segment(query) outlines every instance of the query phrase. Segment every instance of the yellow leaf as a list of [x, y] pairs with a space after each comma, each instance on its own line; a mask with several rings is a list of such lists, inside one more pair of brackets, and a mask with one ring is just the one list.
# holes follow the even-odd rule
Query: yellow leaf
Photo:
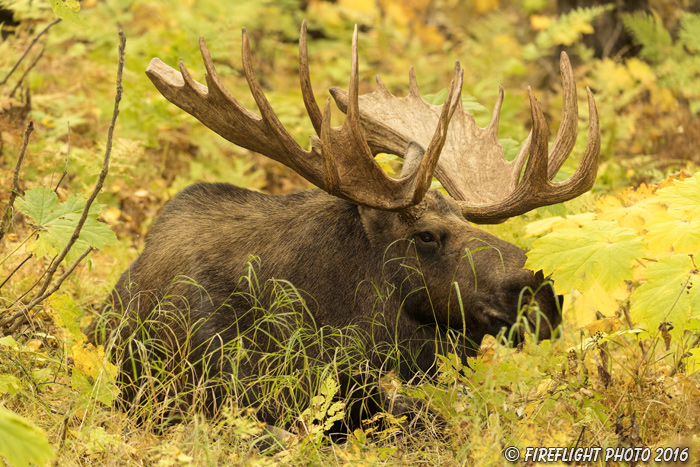
[[656, 82], [656, 76], [648, 64], [636, 58], [632, 58], [627, 61], [627, 67], [631, 76], [637, 80], [644, 85], [650, 85]]
[[539, 31], [547, 29], [551, 23], [551, 18], [546, 16], [534, 14], [530, 16], [530, 20], [531, 26], [534, 30]]
[[374, 14], [376, 11], [376, 2], [373, 0], [339, 0], [338, 5], [348, 8], [352, 10], [368, 14]]
[[678, 110], [678, 101], [671, 91], [666, 88], [651, 88], [651, 106], [665, 112], [672, 112]]
[[649, 251], [652, 255], [657, 257], [670, 255], [676, 253], [692, 254], [700, 249], [700, 218], [693, 220], [683, 213], [675, 211], [659, 211], [647, 221], [645, 229], [648, 231], [644, 237], [648, 245]]
[[685, 180], [678, 180], [674, 181], [672, 186], [660, 189], [658, 193], [661, 200], [669, 204], [669, 209], [676, 212], [686, 212], [693, 218], [700, 217], [700, 172]]
[[421, 23], [417, 23], [414, 25], [415, 33], [420, 39], [424, 44], [433, 45], [438, 45], [444, 43], [444, 38], [437, 28], [437, 27], [430, 25], [427, 26]]
[[83, 342], [87, 339], [80, 328], [79, 320], [82, 316], [82, 314], [71, 297], [63, 294], [58, 294], [50, 297], [44, 304], [44, 308], [58, 328], [60, 333], [66, 334], [69, 339], [77, 343]]
[[597, 216], [597, 220], [604, 220], [617, 221], [620, 226], [633, 229], [639, 234], [643, 233], [647, 221], [658, 213], [667, 211], [658, 201], [658, 198], [655, 196], [637, 201], [620, 199], [614, 196], [607, 196], [598, 201], [596, 207], [600, 211]]
[[596, 312], [599, 312], [607, 316], [612, 315], [619, 309], [619, 300], [623, 300], [629, 296], [629, 292], [625, 286], [621, 286], [610, 291], [606, 291], [596, 280], [588, 291], [584, 293], [577, 291], [573, 291], [571, 295], [571, 304], [574, 317], [567, 317], [568, 323], [578, 328], [587, 327], [592, 321], [596, 320]]
[[700, 370], [700, 348], [696, 348], [686, 351], [692, 355], [687, 359], [688, 373], [693, 373]]
[[116, 366], [105, 359], [105, 353], [102, 345], [96, 347], [91, 344], [76, 343], [71, 348], [76, 369], [85, 374], [96, 378], [100, 369], [104, 368], [109, 372], [110, 376], [116, 376]]
[[481, 13], [489, 11], [499, 9], [499, 4], [498, 0], [474, 0], [474, 6], [477, 11]]
[[315, 19], [328, 26], [336, 26], [341, 24], [342, 20], [337, 6], [321, 0], [311, 0], [308, 7], [309, 11], [313, 11]]
[[526, 227], [526, 237], [541, 235], [548, 232], [552, 230], [554, 225], [558, 222], [563, 220], [563, 218], [559, 216], [554, 216], [547, 218], [543, 219], [529, 223]]
[[636, 84], [628, 69], [624, 65], [613, 62], [611, 59], [607, 58], [597, 65], [596, 72], [598, 76], [596, 82], [601, 83], [606, 93], [613, 95], [633, 88]]
[[594, 321], [590, 323], [584, 327], [588, 332], [590, 336], [594, 336], [599, 333], [603, 333], [608, 334], [616, 331], [620, 329], [622, 325], [621, 321], [616, 317], [609, 317], [611, 318], [599, 319]]
[[540, 235], [549, 231], [568, 228], [576, 228], [581, 227], [589, 222], [589, 221], [594, 220], [596, 215], [593, 213], [584, 213], [580, 214], [572, 215], [563, 218], [559, 216], [555, 216], [530, 223], [526, 227], [526, 237]]
[[81, 11], [80, 10], [80, 4], [78, 0], [63, 0], [65, 6], [75, 12]]

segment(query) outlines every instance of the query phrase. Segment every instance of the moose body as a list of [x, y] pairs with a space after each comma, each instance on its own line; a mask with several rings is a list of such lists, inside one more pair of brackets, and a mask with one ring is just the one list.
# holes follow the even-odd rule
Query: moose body
[[[461, 106], [462, 72], [458, 63], [444, 105], [428, 105], [420, 96], [412, 70], [407, 98], [396, 98], [380, 83], [374, 92], [358, 96], [357, 28], [353, 37], [350, 91], [331, 88], [331, 93], [348, 117], [341, 127], [330, 127], [330, 97], [323, 111], [317, 106], [310, 83], [304, 22], [301, 32], [299, 72], [304, 103], [316, 132], [307, 151], [287, 134], [265, 97], [252, 68], [247, 36], [243, 30], [243, 69], [261, 117], [243, 107], [222, 84], [204, 41], [199, 39], [208, 86], [193, 81], [183, 63], [178, 72], [154, 58], [146, 72], [163, 95], [229, 141], [282, 162], [321, 189], [280, 196], [267, 195], [224, 184], [195, 184], [169, 202], [149, 233], [144, 251], [121, 277], [112, 294], [111, 306], [120, 320], [100, 319], [126, 343], [121, 374], [127, 400], [137, 401], [153, 383], [148, 369], [159, 368], [180, 375], [180, 382], [165, 387], [165, 400], [181, 390], [203, 388], [208, 409], [216, 409], [226, 392], [245, 405], [260, 407], [259, 416], [270, 423], [280, 422], [291, 403], [301, 411], [328, 378], [336, 379], [348, 405], [352, 426], [383, 408], [402, 413], [377, 383], [378, 372], [394, 370], [405, 379], [436, 369], [436, 354], [474, 355], [483, 336], [505, 331], [516, 342], [527, 329], [546, 339], [561, 322], [561, 302], [541, 273], [524, 270], [525, 251], [471, 226], [471, 222], [499, 222], [537, 207], [568, 200], [590, 189], [595, 179], [600, 145], [596, 108], [589, 90], [590, 132], [580, 167], [566, 182], [551, 182], [575, 144], [578, 112], [575, 85], [569, 59], [562, 53], [564, 108], [557, 137], [548, 151], [548, 129], [538, 102], [530, 91], [533, 128], [515, 161], [507, 161], [497, 140], [499, 113], [504, 94], [500, 90], [490, 125], [481, 129]], [[388, 177], [373, 158], [382, 151], [405, 158], [399, 178]], [[451, 196], [429, 189], [433, 173]]]
[[[288, 338], [304, 320], [311, 320], [314, 331], [352, 329], [356, 337], [368, 342], [364, 356], [374, 368], [395, 369], [404, 380], [435, 369], [436, 352], [474, 355], [481, 339], [488, 333], [495, 335], [522, 320], [519, 334], [526, 328], [539, 331], [539, 337], [547, 339], [560, 322], [560, 306], [545, 277], [522, 268], [526, 259], [524, 251], [470, 225], [462, 216], [455, 202], [432, 189], [415, 209], [416, 215], [383, 211], [358, 206], [315, 189], [284, 196], [267, 195], [226, 184], [199, 183], [184, 190], [168, 203], [149, 233], [144, 251], [121, 277], [113, 292], [113, 303], [128, 319], [124, 331], [132, 334], [138, 323], [150, 323], [157, 309], [157, 326], [144, 325], [173, 333], [174, 343], [187, 343], [190, 362], [202, 362], [195, 371], [214, 379], [234, 370], [231, 362], [219, 359], [226, 345], [244, 336], [243, 348], [265, 354], [282, 351]], [[290, 310], [275, 303], [278, 295], [270, 293], [278, 278], [292, 285], [305, 310], [286, 323]], [[238, 379], [254, 381], [261, 370], [257, 356], [234, 369]], [[283, 319], [260, 333], [260, 320], [277, 309]], [[306, 353], [314, 360], [328, 360], [315, 343]], [[249, 404], [259, 401], [261, 388], [245, 389]], [[133, 363], [127, 360], [124, 370], [131, 384], [140, 377], [130, 369]], [[344, 373], [340, 381], [344, 395], [355, 391]], [[262, 418], [274, 424], [278, 410], [261, 411]], [[537, 304], [531, 311], [521, 307]]]

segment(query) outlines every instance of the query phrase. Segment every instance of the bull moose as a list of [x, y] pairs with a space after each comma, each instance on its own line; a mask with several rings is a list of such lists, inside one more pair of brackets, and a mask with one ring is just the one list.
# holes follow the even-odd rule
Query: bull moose
[[[408, 97], [395, 98], [379, 80], [376, 91], [358, 96], [357, 27], [352, 40], [352, 68], [348, 92], [332, 87], [330, 93], [347, 118], [341, 127], [330, 127], [330, 96], [321, 112], [310, 85], [305, 22], [300, 31], [299, 71], [303, 100], [315, 131], [309, 151], [302, 148], [282, 126], [256, 79], [245, 29], [242, 34], [242, 67], [261, 117], [243, 107], [222, 84], [203, 38], [199, 38], [207, 86], [194, 81], [181, 61], [179, 73], [154, 57], [145, 73], [166, 98], [233, 143], [279, 161], [319, 188], [276, 197], [223, 183], [197, 183], [185, 189], [167, 203], [147, 236], [145, 249], [120, 278], [94, 334], [104, 337], [109, 329], [125, 343], [121, 371], [125, 400], [135, 406], [153, 386], [153, 368], [165, 368], [180, 377], [162, 386], [161, 399], [183, 401], [200, 396], [208, 410], [216, 411], [226, 394], [232, 394], [240, 405], [256, 407], [258, 416], [267, 423], [292, 425], [289, 408], [297, 404], [300, 412], [329, 377], [337, 383], [336, 395], [347, 400], [345, 425], [358, 426], [361, 420], [386, 409], [399, 413], [405, 408], [377, 384], [377, 374], [391, 370], [405, 380], [435, 371], [436, 354], [474, 355], [483, 336], [507, 331], [516, 342], [527, 329], [543, 340], [550, 337], [561, 321], [561, 301], [542, 273], [524, 269], [525, 251], [475, 227], [470, 222], [495, 223], [538, 207], [571, 199], [590, 189], [596, 177], [600, 140], [595, 102], [588, 89], [590, 132], [581, 165], [566, 182], [551, 181], [571, 151], [577, 138], [577, 98], [572, 69], [566, 54], [562, 54], [563, 118], [553, 145], [548, 151], [548, 128], [538, 102], [530, 90], [533, 129], [516, 159], [507, 161], [496, 137], [503, 92], [500, 88], [490, 125], [481, 129], [461, 105], [462, 70], [457, 62], [444, 105], [428, 105], [420, 95], [412, 68]], [[389, 177], [373, 159], [377, 153], [397, 154], [405, 159], [399, 178]], [[434, 174], [450, 196], [429, 188]], [[177, 399], [184, 390], [189, 399]]]

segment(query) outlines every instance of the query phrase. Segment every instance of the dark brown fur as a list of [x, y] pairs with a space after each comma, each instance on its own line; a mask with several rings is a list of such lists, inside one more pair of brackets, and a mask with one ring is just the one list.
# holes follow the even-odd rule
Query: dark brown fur
[[[121, 329], [122, 339], [135, 332], [137, 341], [143, 328], [167, 336], [176, 352], [186, 345], [191, 351], [180, 358], [195, 361], [193, 377], [235, 374], [237, 379], [256, 381], [263, 373], [298, 370], [312, 360], [324, 363], [345, 361], [334, 368], [341, 385], [341, 394], [355, 400], [372, 393], [353, 364], [338, 358], [340, 347], [361, 344], [355, 362], [366, 361], [370, 368], [395, 369], [404, 379], [435, 370], [435, 352], [471, 355], [485, 334], [495, 334], [516, 322], [519, 304], [531, 302], [533, 294], [540, 311], [539, 337], [548, 338], [561, 319], [558, 301], [541, 274], [522, 269], [526, 258], [524, 251], [468, 224], [453, 201], [432, 189], [420, 205], [398, 214], [357, 206], [315, 189], [285, 196], [264, 195], [226, 184], [199, 183], [184, 190], [168, 203], [149, 233], [144, 251], [121, 277], [112, 294], [115, 311], [128, 319]], [[298, 348], [289, 339], [302, 326], [329, 334], [328, 342], [303, 345], [305, 357], [292, 359], [286, 370], [272, 367], [260, 354]], [[270, 423], [280, 420], [283, 410], [265, 401], [260, 384], [254, 384], [233, 390], [250, 405], [265, 404], [259, 415]], [[297, 288], [300, 313], [290, 314], [290, 306], [278, 300], [281, 283], [274, 280], [283, 280]], [[385, 403], [375, 400], [361, 408], [349, 407], [353, 425]], [[137, 382], [139, 369], [128, 363], [123, 368], [123, 381]], [[245, 349], [244, 359], [224, 357], [224, 349], [232, 353]], [[125, 393], [128, 400], [138, 399], [138, 383]], [[275, 325], [259, 324], [267, 316], [280, 318]], [[218, 386], [214, 391], [214, 404], [226, 390]], [[528, 321], [535, 327], [535, 312], [528, 313]], [[425, 243], [427, 231], [436, 241]], [[160, 313], [148, 323], [155, 308]], [[453, 281], [458, 285], [462, 308]], [[147, 322], [138, 330], [135, 322]]]

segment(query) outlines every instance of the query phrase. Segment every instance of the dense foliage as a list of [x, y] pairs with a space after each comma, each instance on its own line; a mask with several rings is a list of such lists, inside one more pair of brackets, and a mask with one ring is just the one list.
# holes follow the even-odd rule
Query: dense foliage
[[[651, 9], [619, 17], [634, 42], [636, 54], [598, 57], [583, 43], [613, 6], [583, 7], [561, 15], [549, 0], [322, 0], [154, 1], [0, 0], [0, 7], [13, 9], [0, 31], [0, 201], [0, 445], [0, 456], [12, 465], [130, 465], [420, 464], [501, 465], [505, 446], [682, 446], [699, 456], [700, 402], [700, 191], [700, 15], [689, 11], [687, 0], [650, 1]], [[329, 86], [348, 86], [352, 25], [359, 25], [361, 92], [371, 91], [376, 73], [395, 94], [406, 94], [409, 68], [414, 65], [421, 92], [434, 104], [444, 99], [455, 59], [465, 68], [463, 103], [482, 126], [489, 122], [499, 83], [506, 89], [499, 138], [508, 157], [516, 155], [531, 125], [526, 86], [533, 86], [555, 135], [561, 107], [558, 55], [564, 49], [572, 56], [579, 90], [580, 134], [574, 153], [555, 180], [562, 180], [574, 171], [584, 149], [588, 113], [583, 86], [592, 88], [598, 105], [603, 140], [599, 176], [592, 192], [564, 204], [541, 208], [488, 230], [529, 250], [528, 266], [549, 273], [565, 299], [563, 336], [559, 340], [510, 349], [488, 339], [479, 357], [463, 362], [451, 355], [443, 355], [438, 380], [409, 385], [388, 375], [385, 387], [430, 400], [448, 422], [442, 437], [400, 434], [398, 421], [389, 419], [387, 431], [357, 430], [343, 443], [331, 444], [323, 432], [345, 409], [334, 398], [338, 384], [331, 378], [323, 382], [310, 406], [298, 414], [300, 427], [278, 452], [261, 456], [253, 444], [262, 427], [248, 411], [233, 407], [216, 420], [206, 420], [194, 410], [184, 422], [166, 428], [131, 418], [113, 406], [118, 394], [117, 373], [108, 356], [115, 349], [92, 346], [82, 332], [117, 278], [142, 247], [145, 233], [164, 202], [193, 181], [224, 181], [277, 194], [308, 186], [288, 169], [224, 141], [160, 96], [143, 72], [154, 55], [173, 67], [181, 58], [197, 81], [204, 81], [197, 36], [204, 35], [223, 82], [246, 107], [256, 109], [240, 67], [240, 27], [248, 28], [257, 74], [281, 120], [303, 146], [313, 131], [302, 104], [297, 77], [297, 40], [302, 19], [308, 20], [310, 67], [316, 95], [324, 102]], [[123, 96], [114, 139], [108, 138], [115, 97], [120, 27], [128, 37]], [[377, 157], [384, 169], [395, 174], [401, 162], [392, 155]], [[107, 159], [110, 166], [102, 190], [93, 190]], [[336, 125], [342, 121], [341, 112], [333, 109]]]

